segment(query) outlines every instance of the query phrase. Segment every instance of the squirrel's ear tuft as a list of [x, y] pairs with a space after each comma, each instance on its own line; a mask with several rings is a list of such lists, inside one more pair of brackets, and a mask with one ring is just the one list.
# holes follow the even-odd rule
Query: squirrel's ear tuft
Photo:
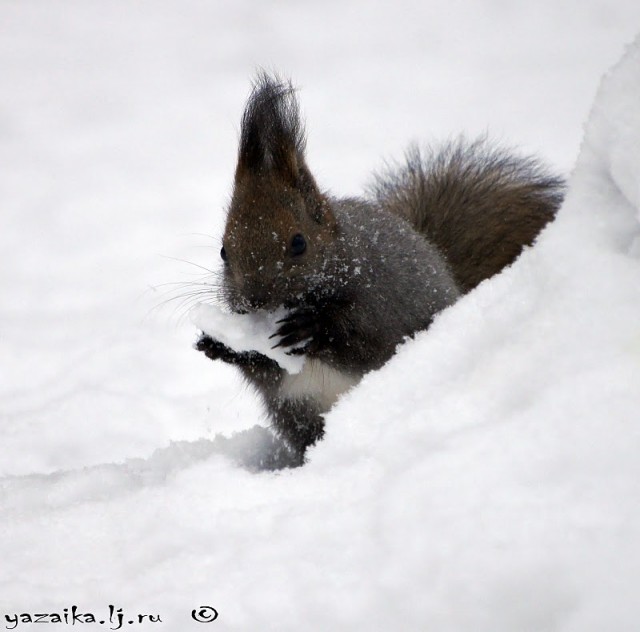
[[289, 184], [297, 186], [300, 167], [304, 160], [305, 137], [294, 89], [291, 83], [261, 71], [255, 81], [242, 118], [238, 162], [235, 179], [270, 172], [281, 177]]

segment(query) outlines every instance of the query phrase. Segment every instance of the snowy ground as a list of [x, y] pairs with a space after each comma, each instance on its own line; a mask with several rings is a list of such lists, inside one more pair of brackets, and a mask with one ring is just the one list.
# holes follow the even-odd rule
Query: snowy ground
[[194, 327], [171, 305], [158, 310], [169, 282], [196, 280], [203, 270], [170, 257], [209, 266], [216, 261], [224, 207], [229, 191], [239, 117], [255, 65], [278, 68], [298, 82], [309, 129], [309, 162], [322, 185], [339, 193], [357, 193], [384, 157], [398, 155], [409, 141], [483, 132], [542, 156], [567, 173], [574, 166], [600, 76], [617, 60], [640, 26], [638, 2], [465, 2], [374, 5], [360, 1], [314, 3], [185, 2], [6, 1], [0, 2], [0, 200], [1, 289], [0, 320], [0, 623], [11, 613], [60, 612], [74, 604], [104, 615], [110, 603], [133, 612], [161, 613], [164, 623], [131, 628], [198, 629], [190, 610], [209, 603], [221, 613], [211, 628], [234, 630], [636, 630], [640, 572], [639, 419], [640, 397], [640, 217], [639, 52], [605, 84], [590, 124], [567, 202], [558, 220], [510, 271], [478, 288], [336, 407], [327, 421], [327, 439], [312, 450], [306, 467], [278, 474], [251, 473], [218, 453], [245, 454], [266, 438], [257, 431], [246, 432], [232, 445], [220, 438], [262, 423], [257, 403], [232, 372], [193, 352]]

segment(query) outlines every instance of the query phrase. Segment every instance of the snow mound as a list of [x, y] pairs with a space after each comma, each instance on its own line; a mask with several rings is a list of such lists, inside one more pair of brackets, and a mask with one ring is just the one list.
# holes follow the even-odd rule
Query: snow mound
[[640, 472], [640, 267], [638, 252], [640, 224], [640, 38], [601, 83], [565, 203], [557, 219], [511, 269], [485, 283], [446, 312], [415, 343], [406, 345], [386, 367], [371, 375], [328, 416], [326, 444], [314, 450], [312, 465], [338, 469], [360, 462], [378, 473], [380, 487], [370, 514], [376, 522], [377, 549], [387, 556], [378, 562], [388, 598], [403, 612], [412, 612], [410, 629], [469, 630], [629, 630], [637, 628], [636, 588], [640, 579], [640, 497], [636, 491]]
[[574, 176], [584, 184], [572, 191], [573, 197], [579, 197], [586, 210], [593, 206], [599, 223], [606, 221], [608, 228], [602, 228], [603, 237], [608, 236], [620, 250], [640, 257], [640, 176], [640, 48], [637, 41], [628, 48], [624, 58], [604, 77], [588, 123], [581, 153]]
[[[234, 448], [210, 442], [178, 443], [146, 460], [53, 474], [0, 479], [3, 572], [0, 583], [4, 612], [53, 612], [73, 603], [103, 613], [110, 603], [127, 611], [160, 614], [166, 631], [197, 629], [189, 612], [206, 604], [220, 612], [215, 624], [223, 630], [406, 630], [471, 631], [556, 630], [578, 632], [637, 629], [637, 587], [640, 582], [640, 387], [640, 262], [638, 258], [640, 158], [638, 107], [640, 39], [602, 83], [566, 200], [557, 219], [509, 270], [483, 284], [437, 318], [431, 329], [404, 346], [384, 368], [368, 376], [328, 414], [326, 438], [311, 450], [304, 468], [256, 474], [233, 463]], [[244, 440], [260, 454], [268, 440], [261, 429], [237, 444], [244, 454]], [[156, 630], [156, 624], [129, 627]]]
[[277, 322], [289, 313], [284, 309], [272, 312], [260, 311], [247, 314], [237, 314], [225, 312], [216, 305], [199, 303], [191, 310], [190, 315], [192, 321], [197, 328], [228, 347], [238, 352], [247, 351], [256, 351], [274, 360], [290, 374], [296, 374], [301, 371], [304, 363], [304, 356], [290, 355], [282, 348], [273, 348], [276, 341], [268, 338], [278, 329]]

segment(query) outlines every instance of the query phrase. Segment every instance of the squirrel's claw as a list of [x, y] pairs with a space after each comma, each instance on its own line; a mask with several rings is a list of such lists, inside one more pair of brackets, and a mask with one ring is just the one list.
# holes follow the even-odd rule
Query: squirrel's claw
[[[275, 323], [281, 325], [270, 338], [281, 337], [280, 341], [272, 348], [285, 347], [296, 347], [286, 352], [289, 354], [303, 354], [309, 347], [313, 341], [318, 331], [317, 314], [312, 310], [307, 309], [294, 312], [283, 318]], [[304, 346], [297, 346], [304, 342]]]

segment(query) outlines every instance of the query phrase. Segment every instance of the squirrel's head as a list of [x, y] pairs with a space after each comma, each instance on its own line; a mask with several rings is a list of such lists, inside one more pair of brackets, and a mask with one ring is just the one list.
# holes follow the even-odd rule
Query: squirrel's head
[[305, 138], [293, 87], [262, 72], [256, 80], [242, 119], [239, 152], [232, 198], [227, 218], [221, 253], [224, 264], [224, 295], [229, 307], [235, 311], [252, 311], [258, 309], [274, 309], [282, 305], [292, 307], [303, 302], [323, 273], [327, 246], [336, 238], [337, 226], [329, 201], [319, 190], [305, 162]]

